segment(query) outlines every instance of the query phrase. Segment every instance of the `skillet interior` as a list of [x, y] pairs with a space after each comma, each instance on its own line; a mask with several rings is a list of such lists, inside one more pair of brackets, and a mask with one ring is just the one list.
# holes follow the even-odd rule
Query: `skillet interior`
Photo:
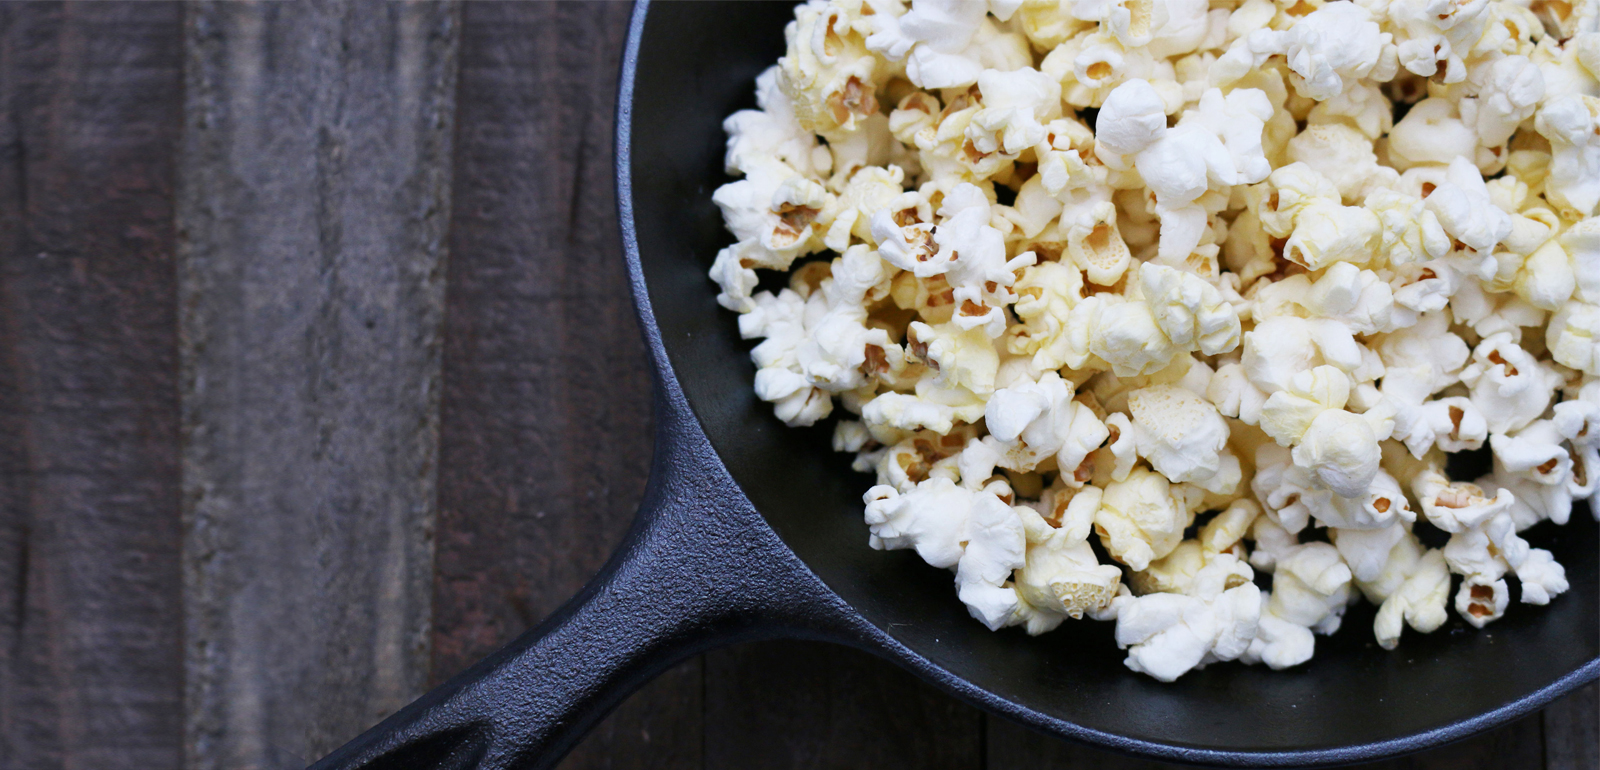
[[1317, 656], [1306, 665], [1283, 673], [1235, 664], [1216, 665], [1167, 686], [1127, 671], [1111, 638], [1112, 623], [1069, 622], [1056, 632], [1032, 639], [1016, 629], [993, 634], [971, 619], [956, 598], [950, 573], [928, 567], [912, 553], [870, 551], [859, 499], [871, 478], [850, 472], [846, 458], [829, 452], [828, 427], [797, 431], [783, 426], [751, 392], [753, 368], [732, 314], [717, 307], [706, 272], [716, 251], [729, 240], [709, 195], [724, 182], [722, 118], [736, 109], [753, 106], [753, 79], [783, 53], [783, 27], [793, 12], [790, 3], [657, 3], [648, 12], [638, 56], [632, 111], [632, 196], [641, 261], [660, 337], [689, 402], [731, 474], [774, 529], [822, 580], [883, 631], [947, 671], [1005, 700], [1092, 731], [1130, 739], [1197, 749], [1257, 752], [1315, 750], [1385, 742], [1471, 720], [1549, 686], [1597, 657], [1597, 526], [1582, 509], [1565, 529], [1545, 523], [1528, 534], [1533, 544], [1551, 549], [1567, 568], [1573, 589], [1545, 609], [1515, 605], [1503, 620], [1478, 633], [1457, 619], [1430, 636], [1408, 632], [1393, 653], [1376, 647], [1370, 629], [1374, 610], [1365, 603], [1351, 610], [1339, 635], [1317, 638]]

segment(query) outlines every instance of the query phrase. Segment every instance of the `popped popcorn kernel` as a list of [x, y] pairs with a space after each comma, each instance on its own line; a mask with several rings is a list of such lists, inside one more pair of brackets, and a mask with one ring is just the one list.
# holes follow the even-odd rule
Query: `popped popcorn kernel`
[[[985, 627], [1044, 634], [1068, 623], [1111, 621], [1128, 669], [1166, 682], [1216, 663], [1296, 667], [1314, 656], [1317, 636], [1336, 633], [1354, 600], [1378, 606], [1370, 632], [1384, 651], [1442, 627], [1452, 612], [1476, 628], [1556, 600], [1571, 587], [1565, 568], [1535, 542], [1583, 500], [1600, 519], [1600, 16], [1594, 3], [1491, 0], [813, 0], [797, 7], [782, 57], [756, 79], [756, 107], [727, 117], [725, 167], [733, 179], [712, 194], [733, 242], [708, 258], [717, 304], [734, 312], [751, 349], [755, 394], [792, 427], [833, 421], [831, 445], [876, 479], [863, 498], [870, 548], [915, 550], [929, 565], [953, 570], [957, 597]], [[1493, 459], [1479, 478], [1451, 478], [1447, 455], [1477, 449]], [[787, 288], [763, 289], [768, 271], [787, 273]]]

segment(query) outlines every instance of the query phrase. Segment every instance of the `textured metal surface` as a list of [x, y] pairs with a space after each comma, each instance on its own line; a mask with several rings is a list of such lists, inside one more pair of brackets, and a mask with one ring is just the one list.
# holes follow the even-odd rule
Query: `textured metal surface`
[[880, 554], [861, 547], [859, 505], [848, 498], [858, 479], [845, 478], [813, 432], [784, 431], [748, 393], [748, 371], [730, 319], [716, 313], [703, 277], [703, 264], [722, 235], [706, 196], [719, 177], [720, 116], [747, 102], [750, 78], [769, 61], [783, 6], [668, 4], [653, 18], [642, 4], [635, 15], [619, 100], [619, 193], [625, 242], [646, 340], [657, 365], [657, 457], [642, 513], [620, 552], [594, 582], [547, 622], [328, 758], [317, 768], [547, 767], [625, 693], [675, 660], [715, 644], [785, 634], [827, 638], [875, 650], [961, 697], [1031, 727], [1116, 750], [1175, 761], [1237, 766], [1311, 766], [1369, 760], [1437, 745], [1510, 720], [1595, 677], [1595, 526], [1578, 521], [1551, 546], [1574, 568], [1574, 590], [1563, 604], [1510, 618], [1487, 634], [1409, 637], [1394, 655], [1362, 642], [1359, 628], [1323, 641], [1318, 661], [1290, 673], [1219, 665], [1166, 686], [1123, 672], [1103, 626], [1068, 629], [1040, 640], [976, 630], [950, 595], [948, 578], [902, 554]]
[[[690, 418], [669, 373], [658, 384], [657, 456], [639, 519], [621, 549], [584, 591], [534, 630], [442, 686], [315, 767], [320, 768], [551, 767], [588, 729], [630, 691], [674, 662], [712, 646], [772, 636], [843, 635], [852, 613], [816, 581], [734, 488], [708, 442]], [[461, 766], [439, 758], [460, 757]]]

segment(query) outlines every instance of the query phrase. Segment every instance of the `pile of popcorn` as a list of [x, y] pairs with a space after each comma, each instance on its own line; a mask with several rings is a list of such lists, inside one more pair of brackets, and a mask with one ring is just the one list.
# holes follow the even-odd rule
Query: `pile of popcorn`
[[[1600, 1], [1540, 0], [913, 0], [814, 0], [796, 9], [785, 56], [757, 79], [757, 104], [726, 119], [728, 183], [713, 196], [737, 242], [719, 252], [710, 274], [754, 347], [755, 390], [788, 425], [808, 426], [843, 408], [832, 442], [879, 482], [864, 495], [872, 548], [913, 548], [929, 564], [954, 570], [958, 597], [985, 626], [1045, 633], [1069, 618], [1112, 620], [1129, 668], [1167, 682], [1216, 660], [1296, 666], [1363, 596], [1379, 607], [1373, 629], [1380, 646], [1395, 648], [1405, 625], [1425, 634], [1445, 624], [1450, 608], [1477, 628], [1503, 617], [1516, 583], [1521, 604], [1544, 604], [1569, 588], [1562, 565], [1518, 534], [1543, 520], [1566, 524], [1575, 498], [1595, 501], [1600, 465]], [[1494, 464], [1482, 479], [1450, 479], [1445, 454], [1488, 447]], [[789, 271], [787, 289], [758, 292], [758, 270]]]

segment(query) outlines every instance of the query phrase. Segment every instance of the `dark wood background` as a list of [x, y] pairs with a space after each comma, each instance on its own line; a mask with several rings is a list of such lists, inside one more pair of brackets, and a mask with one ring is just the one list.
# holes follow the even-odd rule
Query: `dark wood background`
[[[0, 3], [0, 769], [298, 768], [536, 622], [580, 588], [617, 543], [642, 492], [650, 457], [649, 374], [624, 279], [611, 180], [613, 87], [630, 6], [622, 2], [414, 4], [334, 0], [290, 3]], [[566, 760], [566, 768], [1158, 768], [1032, 734], [958, 702], [868, 654], [814, 643], [776, 642], [723, 649], [683, 663], [629, 699]], [[1373, 768], [1597, 768], [1595, 686], [1589, 686], [1538, 714], [1467, 742]]]

